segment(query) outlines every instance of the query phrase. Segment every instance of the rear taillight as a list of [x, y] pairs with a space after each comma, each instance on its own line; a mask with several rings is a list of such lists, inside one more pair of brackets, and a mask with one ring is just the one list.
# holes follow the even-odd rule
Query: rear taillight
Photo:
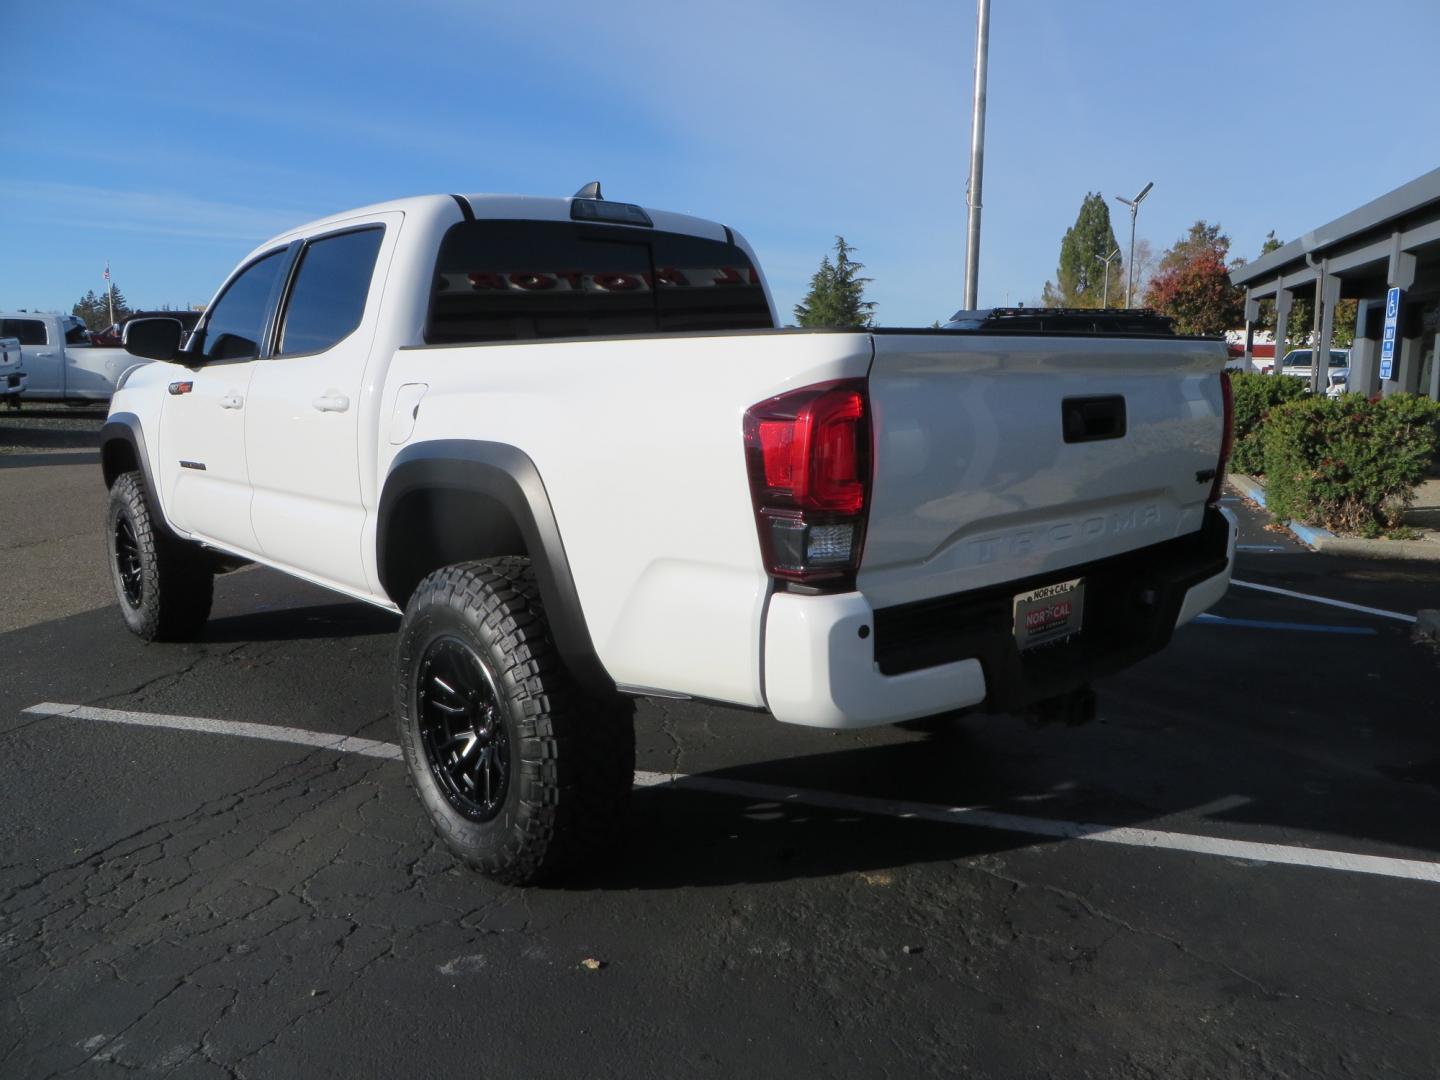
[[1211, 505], [1218, 505], [1221, 497], [1229, 459], [1231, 454], [1234, 434], [1234, 405], [1230, 373], [1226, 371], [1221, 373], [1221, 383], [1223, 418], [1223, 429], [1222, 442], [1216, 472], [1207, 502]]
[[789, 392], [751, 407], [744, 416], [744, 434], [748, 471], [762, 555], [770, 575], [798, 583], [825, 582], [832, 586], [852, 583], [859, 564], [868, 511], [871, 471], [871, 432], [866, 382], [862, 379], [824, 383]]

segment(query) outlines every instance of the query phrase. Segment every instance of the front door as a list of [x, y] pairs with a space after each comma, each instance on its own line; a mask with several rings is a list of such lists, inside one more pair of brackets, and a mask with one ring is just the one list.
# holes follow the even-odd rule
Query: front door
[[246, 461], [245, 422], [251, 383], [284, 271], [290, 262], [290, 249], [279, 249], [249, 264], [232, 280], [209, 310], [191, 346], [190, 366], [169, 365], [171, 377], [161, 417], [160, 458], [161, 496], [169, 521], [180, 530], [248, 555], [258, 550], [250, 515], [251, 489]]
[[256, 365], [246, 412], [246, 443], [253, 491], [252, 518], [261, 552], [270, 560], [354, 591], [370, 591], [361, 551], [365, 514], [359, 478], [359, 431], [365, 371], [380, 305], [380, 288], [370, 288], [382, 250], [391, 250], [401, 215], [395, 214], [308, 240], [300, 253], [279, 315], [274, 353]]

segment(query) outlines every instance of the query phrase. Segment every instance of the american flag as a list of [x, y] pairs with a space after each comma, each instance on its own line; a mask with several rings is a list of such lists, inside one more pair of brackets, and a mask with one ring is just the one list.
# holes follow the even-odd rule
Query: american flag
[[104, 280], [108, 283], [110, 280], [110, 272], [108, 263], [108, 259], [105, 266], [104, 275]]

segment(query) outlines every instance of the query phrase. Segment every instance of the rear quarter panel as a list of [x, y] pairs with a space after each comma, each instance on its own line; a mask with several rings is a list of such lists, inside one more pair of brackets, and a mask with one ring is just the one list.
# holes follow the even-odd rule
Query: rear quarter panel
[[762, 622], [770, 582], [761, 564], [743, 448], [743, 414], [750, 405], [798, 386], [867, 373], [873, 351], [869, 334], [755, 333], [400, 349], [389, 366], [386, 409], [392, 409], [401, 385], [427, 384], [413, 432], [404, 444], [381, 444], [380, 476], [403, 445], [429, 439], [479, 439], [508, 443], [528, 453], [544, 480], [588, 626], [601, 662], [619, 685], [665, 690], [753, 706], [761, 706]]

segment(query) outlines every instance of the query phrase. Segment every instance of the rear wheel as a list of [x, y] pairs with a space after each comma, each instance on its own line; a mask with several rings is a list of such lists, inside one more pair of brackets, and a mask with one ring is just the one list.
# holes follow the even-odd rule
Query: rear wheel
[[633, 705], [617, 695], [599, 698], [582, 695], [559, 662], [528, 559], [505, 558], [452, 565], [434, 572], [421, 582], [407, 605], [397, 651], [396, 709], [399, 735], [411, 781], [447, 847], [466, 864], [497, 880], [514, 885], [552, 879], [592, 858], [619, 838], [634, 774]]
[[118, 477], [111, 489], [107, 518], [107, 537], [110, 567], [122, 617], [131, 631], [145, 640], [192, 641], [207, 621], [213, 598], [213, 571], [205, 553], [194, 545], [169, 535], [157, 526], [146, 501], [143, 475], [130, 471]]

